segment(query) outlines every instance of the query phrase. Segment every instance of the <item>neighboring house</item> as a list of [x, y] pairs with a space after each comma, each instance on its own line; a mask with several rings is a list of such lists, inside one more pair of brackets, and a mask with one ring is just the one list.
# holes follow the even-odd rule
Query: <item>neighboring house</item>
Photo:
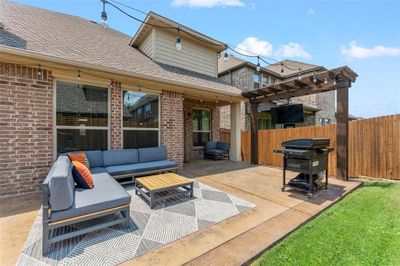
[[[306, 74], [326, 70], [324, 67], [290, 60], [284, 60], [265, 67], [261, 67], [260, 71], [256, 71], [257, 65], [229, 54], [227, 62], [224, 57], [220, 57], [218, 61], [218, 76], [223, 80], [239, 88], [243, 91], [249, 91], [259, 88], [263, 86], [298, 77], [300, 68], [302, 75]], [[305, 122], [296, 124], [296, 126], [317, 125], [331, 124], [336, 122], [335, 115], [335, 91], [321, 93], [298, 97], [289, 99], [290, 103], [303, 103]], [[271, 103], [264, 103], [259, 105], [259, 129], [270, 129], [276, 126], [272, 124], [271, 117], [270, 108], [279, 105], [289, 103], [286, 101], [275, 101]], [[241, 107], [242, 113], [242, 130], [250, 130], [250, 105], [242, 103]], [[221, 123], [221, 128], [230, 128], [230, 109], [222, 106], [220, 109]], [[283, 67], [284, 73], [281, 72], [282, 68], [281, 63], [290, 67]]]
[[[176, 160], [181, 169], [184, 161], [203, 158], [203, 145], [210, 140], [219, 140], [220, 132], [219, 107], [231, 105], [233, 124], [239, 124], [241, 90], [217, 78], [218, 54], [227, 49], [225, 44], [152, 12], [147, 15], [144, 21], [157, 25], [179, 27], [182, 44], [181, 51], [176, 48], [177, 30], [151, 27], [144, 23], [133, 37], [82, 18], [6, 1], [0, 1], [0, 137], [2, 148], [0, 159], [1, 196], [37, 191], [51, 164], [58, 154], [72, 150], [137, 148], [166, 145], [169, 159]], [[240, 126], [233, 126], [231, 130], [231, 160], [240, 160]]]

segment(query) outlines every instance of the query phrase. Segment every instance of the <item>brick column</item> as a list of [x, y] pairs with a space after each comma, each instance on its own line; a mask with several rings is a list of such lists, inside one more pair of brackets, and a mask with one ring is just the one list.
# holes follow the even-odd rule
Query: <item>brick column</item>
[[182, 94], [174, 92], [164, 91], [160, 97], [161, 101], [160, 105], [161, 109], [160, 116], [161, 114], [160, 123], [161, 145], [166, 145], [168, 152], [168, 158], [177, 162], [179, 168], [182, 169], [183, 167], [184, 153], [184, 131], [183, 124], [184, 126], [183, 111], [183, 98]]
[[38, 69], [12, 64], [0, 63], [0, 170], [0, 196], [2, 197], [40, 191], [40, 185], [43, 181], [52, 162], [53, 150], [53, 113], [53, 85], [51, 72], [43, 69], [38, 76]]
[[111, 149], [120, 149], [123, 147], [122, 138], [122, 90], [119, 84], [119, 82], [115, 81], [114, 81], [111, 86], [111, 96], [110, 94], [111, 102], [111, 133], [110, 131], [111, 137]]

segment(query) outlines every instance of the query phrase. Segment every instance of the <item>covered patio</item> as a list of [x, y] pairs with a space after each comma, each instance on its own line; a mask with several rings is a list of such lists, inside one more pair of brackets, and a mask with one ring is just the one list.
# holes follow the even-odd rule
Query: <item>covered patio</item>
[[[126, 262], [126, 265], [136, 264], [143, 265], [179, 265], [183, 264], [202, 265], [239, 265], [246, 262], [275, 243], [323, 210], [327, 208], [360, 185], [360, 182], [351, 180], [346, 182], [338, 179], [332, 180], [329, 189], [321, 191], [312, 199], [308, 199], [306, 195], [290, 191], [281, 193], [281, 169], [263, 166], [256, 166], [243, 162], [200, 160], [196, 160], [185, 164], [181, 174], [209, 186], [226, 192], [256, 205], [256, 207], [236, 216], [201, 230]], [[1, 239], [1, 247], [3, 256], [1, 260], [3, 265], [14, 265], [17, 260], [22, 248], [41, 205], [41, 199], [39, 194], [31, 194], [23, 196], [4, 199], [0, 204], [2, 217], [0, 217]], [[289, 177], [294, 176], [296, 173], [288, 173]]]

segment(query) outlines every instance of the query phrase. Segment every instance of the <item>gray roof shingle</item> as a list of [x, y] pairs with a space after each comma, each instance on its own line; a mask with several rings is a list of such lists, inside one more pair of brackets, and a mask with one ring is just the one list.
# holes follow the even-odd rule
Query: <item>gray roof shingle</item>
[[0, 0], [0, 17], [5, 28], [0, 28], [0, 45], [17, 48], [45, 55], [111, 69], [128, 72], [134, 75], [144, 75], [153, 77], [155, 80], [159, 79], [171, 81], [172, 84], [176, 82], [188, 87], [198, 87], [215, 91], [216, 93], [240, 96], [241, 90], [216, 78], [175, 67], [156, 63], [135, 48], [129, 46], [131, 37], [120, 32], [79, 17], [6, 1]]

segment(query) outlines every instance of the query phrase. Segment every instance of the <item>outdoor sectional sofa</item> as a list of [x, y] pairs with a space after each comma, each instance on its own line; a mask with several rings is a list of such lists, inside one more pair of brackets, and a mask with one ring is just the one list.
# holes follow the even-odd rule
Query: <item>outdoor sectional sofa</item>
[[[167, 151], [165, 147], [158, 147], [154, 148], [132, 149], [99, 151], [85, 151], [95, 186], [91, 189], [85, 189], [76, 187], [72, 174], [72, 163], [67, 155], [60, 155], [54, 163], [42, 185], [43, 197], [43, 234], [42, 251], [44, 257], [48, 252], [50, 244], [107, 227], [129, 221], [130, 205], [131, 197], [116, 179], [129, 178], [133, 181], [135, 176], [145, 175], [177, 170], [177, 163], [167, 160]], [[109, 216], [113, 218], [73, 229], [64, 234], [52, 233], [58, 228], [105, 216]]]

